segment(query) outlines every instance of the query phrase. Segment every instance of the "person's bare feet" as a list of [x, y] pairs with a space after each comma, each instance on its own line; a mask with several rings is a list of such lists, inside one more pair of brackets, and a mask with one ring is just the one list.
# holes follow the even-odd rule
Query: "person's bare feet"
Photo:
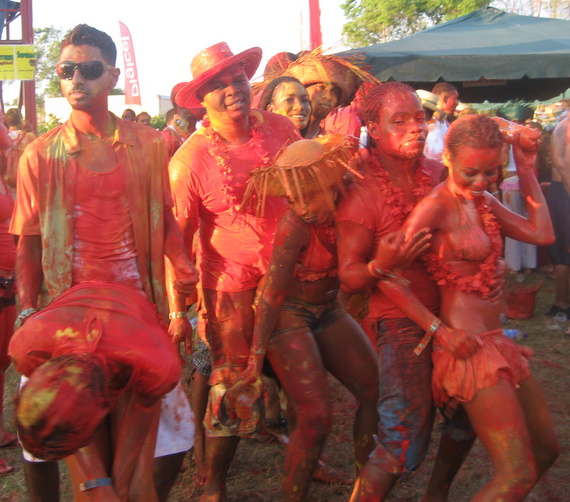
[[326, 464], [321, 460], [319, 460], [315, 471], [313, 475], [313, 479], [321, 481], [326, 483], [346, 485], [354, 485], [354, 478], [348, 474], [334, 468]]

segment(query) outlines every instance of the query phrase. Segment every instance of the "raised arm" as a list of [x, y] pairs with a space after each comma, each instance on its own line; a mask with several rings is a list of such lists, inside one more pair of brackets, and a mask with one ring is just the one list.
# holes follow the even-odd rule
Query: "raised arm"
[[491, 208], [501, 226], [503, 234], [514, 239], [536, 245], [548, 245], [554, 243], [554, 233], [547, 205], [542, 190], [534, 173], [534, 168], [538, 151], [540, 133], [526, 127], [516, 135], [512, 143], [518, 178], [521, 192], [525, 198], [528, 212], [528, 219], [514, 213], [502, 205], [497, 199], [488, 197]]

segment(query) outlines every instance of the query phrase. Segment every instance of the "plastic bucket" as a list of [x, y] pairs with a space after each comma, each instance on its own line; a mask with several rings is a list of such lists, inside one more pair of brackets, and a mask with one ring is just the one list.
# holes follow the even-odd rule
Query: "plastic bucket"
[[540, 286], [532, 289], [511, 290], [506, 296], [505, 301], [505, 316], [511, 319], [527, 319], [532, 317], [534, 311], [536, 296], [536, 294]]

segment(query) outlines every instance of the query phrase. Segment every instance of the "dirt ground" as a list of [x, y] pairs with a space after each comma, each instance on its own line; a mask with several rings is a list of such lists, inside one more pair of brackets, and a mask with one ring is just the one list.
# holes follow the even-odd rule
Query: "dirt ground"
[[[561, 457], [528, 496], [527, 500], [538, 502], [570, 502], [570, 363], [570, 337], [565, 334], [570, 327], [570, 322], [549, 323], [551, 318], [544, 315], [550, 306], [555, 282], [542, 274], [533, 274], [545, 280], [538, 294], [534, 316], [527, 320], [508, 320], [504, 328], [516, 328], [529, 335], [521, 342], [535, 350], [535, 360], [532, 364], [532, 372], [542, 387], [551, 411], [562, 449]], [[283, 463], [284, 447], [277, 441], [262, 437], [261, 440], [241, 440], [228, 480], [228, 494], [230, 502], [275, 502], [280, 500], [281, 469]], [[334, 410], [333, 430], [327, 441], [324, 457], [329, 465], [350, 472], [352, 455], [351, 431], [354, 400], [336, 380], [330, 378]], [[491, 473], [490, 461], [481, 445], [477, 442], [451, 488], [450, 502], [462, 502], [470, 500], [476, 491], [485, 484]], [[427, 457], [419, 470], [402, 479], [393, 491], [389, 500], [403, 502], [415, 502], [420, 500], [425, 490], [437, 448], [439, 433], [436, 425]], [[0, 456], [16, 467], [15, 473], [0, 478], [0, 502], [28, 502], [28, 498], [23, 477], [20, 450], [16, 448], [0, 449]], [[198, 500], [200, 492], [194, 481], [194, 464], [189, 454], [169, 500], [173, 502], [190, 502]], [[326, 484], [314, 481], [309, 498], [310, 501], [334, 502], [348, 500], [350, 487]], [[17, 375], [10, 368], [5, 403], [8, 420], [11, 420], [11, 400], [17, 386]], [[67, 477], [63, 468], [61, 502], [72, 501]]]

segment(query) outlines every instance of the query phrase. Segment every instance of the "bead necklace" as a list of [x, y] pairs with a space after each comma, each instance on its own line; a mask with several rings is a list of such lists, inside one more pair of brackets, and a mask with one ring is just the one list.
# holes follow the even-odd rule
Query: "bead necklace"
[[[474, 205], [483, 226], [484, 231], [491, 241], [491, 250], [489, 254], [479, 265], [479, 270], [476, 274], [468, 275], [452, 270], [444, 260], [434, 252], [426, 253], [423, 257], [427, 270], [438, 285], [450, 286], [466, 293], [479, 293], [483, 299], [487, 299], [492, 291], [499, 281], [496, 276], [498, 262], [502, 254], [502, 237], [500, 231], [500, 226], [486, 201], [485, 195], [474, 199]], [[451, 192], [451, 197], [458, 197]]]
[[[415, 206], [415, 203], [408, 201], [405, 197], [403, 189], [394, 185], [387, 170], [383, 168], [377, 158], [372, 157], [369, 162], [369, 168], [376, 182], [381, 189], [386, 200], [385, 207], [390, 208], [392, 216], [401, 224], [406, 216], [410, 213]], [[434, 178], [423, 170], [423, 156], [418, 162], [417, 167], [414, 173], [413, 183], [414, 187], [413, 192], [417, 202], [424, 198], [433, 188], [436, 184]]]
[[[235, 177], [229, 164], [229, 154], [227, 146], [221, 135], [213, 129], [207, 118], [205, 118], [205, 125], [203, 133], [207, 140], [209, 147], [209, 153], [218, 166], [221, 177], [221, 184], [220, 189], [224, 198], [224, 202], [228, 205], [230, 214], [233, 215], [239, 212], [240, 207], [235, 192], [235, 188], [231, 185]], [[263, 129], [259, 120], [254, 114], [250, 114], [249, 117], [251, 128], [251, 133], [252, 141], [250, 149], [254, 152], [253, 158], [257, 159], [257, 165], [252, 165], [251, 170], [257, 167], [262, 167], [268, 165], [271, 160], [267, 151], [263, 146]]]

